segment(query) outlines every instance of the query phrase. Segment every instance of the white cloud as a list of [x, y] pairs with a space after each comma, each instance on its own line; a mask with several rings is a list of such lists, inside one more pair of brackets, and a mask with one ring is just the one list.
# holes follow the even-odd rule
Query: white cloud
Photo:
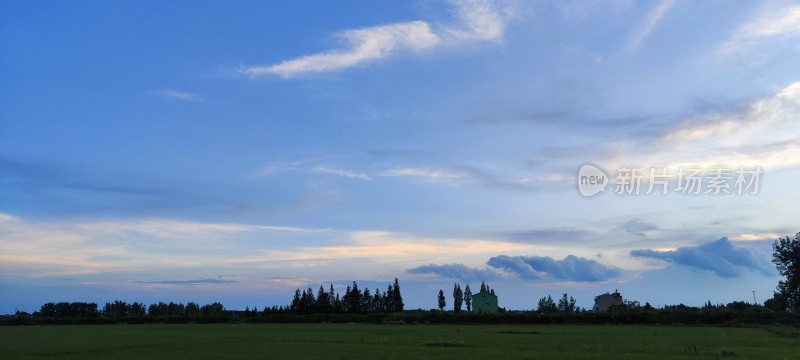
[[[91, 279], [108, 284], [127, 283], [129, 288], [163, 286], [154, 280], [165, 280], [159, 274], [170, 273], [170, 279], [187, 280], [210, 277], [222, 273], [235, 273], [242, 283], [248, 279], [260, 282], [266, 270], [273, 276], [313, 276], [333, 278], [360, 276], [368, 266], [370, 273], [378, 274], [393, 266], [399, 266], [397, 271], [427, 262], [453, 261], [452, 255], [462, 259], [484, 259], [498, 251], [515, 254], [531, 250], [532, 245], [483, 239], [459, 238], [438, 238], [382, 231], [338, 231], [238, 224], [201, 223], [166, 219], [100, 221], [37, 221], [0, 213], [0, 272], [1, 276], [25, 279], [36, 278], [59, 278], [67, 276]], [[318, 273], [320, 267], [325, 268], [324, 276]]]
[[418, 52], [431, 49], [443, 43], [451, 46], [475, 41], [500, 40], [504, 32], [506, 22], [515, 16], [514, 7], [507, 3], [503, 6], [498, 6], [499, 2], [470, 0], [454, 1], [449, 2], [453, 5], [455, 15], [459, 22], [454, 26], [443, 26], [437, 32], [433, 31], [430, 24], [424, 21], [413, 21], [344, 31], [339, 36], [349, 44], [349, 48], [342, 50], [333, 50], [283, 61], [277, 64], [262, 66], [244, 67], [239, 71], [252, 77], [275, 75], [289, 78], [301, 75], [336, 71], [361, 65], [389, 57], [403, 51]]
[[737, 241], [773, 241], [784, 236], [785, 235], [780, 233], [774, 232], [766, 232], [762, 233], [744, 233], [731, 237], [730, 240]]
[[383, 178], [400, 178], [418, 183], [433, 184], [440, 184], [453, 187], [477, 186], [510, 190], [534, 190], [540, 186], [559, 185], [572, 185], [574, 180], [571, 174], [557, 173], [548, 173], [539, 175], [526, 171], [512, 173], [503, 169], [479, 167], [454, 164], [450, 166], [438, 167], [419, 166], [415, 167], [400, 166], [372, 172], [358, 171], [318, 164], [313, 161], [299, 160], [301, 161], [278, 161], [270, 163], [247, 177], [252, 178], [271, 176], [282, 173], [299, 173], [328, 174], [370, 181]]
[[290, 227], [221, 223], [206, 223], [165, 219], [86, 221], [77, 220], [60, 222], [33, 221], [0, 212], [0, 247], [3, 251], [0, 255], [0, 273], [7, 275], [42, 277], [87, 274], [157, 271], [167, 269], [192, 269], [201, 270], [206, 266], [224, 267], [236, 263], [229, 260], [240, 254], [246, 254], [247, 249], [239, 250], [233, 244], [242, 244], [250, 236], [280, 235], [294, 238], [292, 234], [320, 233], [327, 230]]
[[275, 65], [245, 68], [241, 71], [253, 77], [262, 75], [275, 74], [287, 78], [302, 74], [334, 71], [359, 65], [369, 61], [385, 58], [400, 50], [407, 50], [418, 51], [430, 48], [437, 44], [440, 40], [438, 36], [432, 32], [428, 23], [421, 21], [402, 23], [345, 31], [340, 35], [352, 46], [348, 50], [332, 51], [311, 55], [285, 61]]
[[510, 7], [506, 7], [505, 13], [501, 13], [498, 8], [498, 3], [489, 1], [471, 0], [452, 0], [450, 2], [454, 7], [456, 17], [462, 22], [456, 27], [448, 27], [444, 30], [459, 42], [481, 40], [491, 40], [495, 41], [501, 39], [503, 35], [506, 23], [509, 17], [513, 16], [513, 12]]
[[388, 259], [394, 262], [406, 262], [423, 263], [445, 259], [449, 259], [453, 256], [467, 257], [478, 255], [483, 257], [501, 252], [509, 252], [518, 253], [530, 250], [533, 246], [519, 243], [480, 239], [438, 238], [419, 236], [403, 233], [380, 231], [355, 231], [349, 234], [349, 242], [339, 245], [289, 248], [284, 250], [270, 250], [263, 253], [265, 258], [277, 260], [320, 260], [366, 258], [372, 260]]
[[800, 109], [800, 82], [796, 82], [783, 89], [774, 96], [769, 98], [756, 100], [744, 111], [740, 113], [718, 114], [711, 114], [701, 118], [685, 122], [677, 129], [665, 135], [663, 141], [670, 143], [683, 143], [703, 140], [720, 136], [747, 133], [763, 128], [775, 123], [795, 119]]
[[[661, 137], [661, 145], [669, 149], [670, 156], [684, 164], [691, 163], [704, 165], [723, 164], [742, 166], [754, 166], [758, 165], [771, 168], [782, 168], [800, 165], [800, 147], [796, 141], [800, 136], [800, 125], [797, 121], [800, 116], [800, 82], [796, 82], [781, 90], [774, 96], [754, 101], [742, 111], [726, 113], [714, 113], [684, 122], [677, 128]], [[782, 146], [769, 146], [775, 143], [782, 143]]]
[[163, 89], [161, 90], [153, 91], [152, 93], [166, 99], [173, 99], [187, 101], [202, 101], [203, 97], [199, 94], [190, 92], [168, 89]]
[[313, 167], [312, 171], [316, 173], [321, 173], [337, 175], [351, 178], [355, 178], [365, 180], [372, 180], [372, 177], [367, 174], [361, 173], [356, 173], [348, 170], [338, 169], [320, 166]]
[[294, 161], [278, 160], [280, 161], [271, 162], [247, 177], [261, 177], [270, 176], [282, 173], [295, 172], [323, 174], [331, 174], [350, 178], [366, 180], [371, 180], [374, 178], [370, 174], [322, 165], [316, 165], [314, 160], [300, 160]]
[[469, 179], [466, 173], [439, 169], [427, 168], [394, 168], [380, 173], [379, 176], [390, 177], [408, 177], [421, 179], [422, 181], [430, 183], [438, 183], [453, 186], [461, 186]]
[[759, 16], [739, 28], [718, 50], [719, 55], [726, 56], [735, 53], [741, 53], [760, 46], [763, 43], [770, 41], [788, 40], [800, 37], [800, 5], [780, 7], [777, 8], [771, 4], [767, 4], [761, 11]]
[[648, 15], [639, 25], [628, 42], [627, 50], [631, 52], [635, 51], [649, 35], [653, 29], [664, 16], [673, 6], [675, 1], [673, 0], [662, 0]]
[[282, 160], [278, 160], [269, 163], [260, 168], [259, 170], [249, 175], [248, 177], [257, 177], [270, 176], [281, 173], [296, 171], [305, 169], [313, 162], [309, 160], [298, 160], [294, 161]]
[[604, 161], [612, 168], [624, 165], [632, 165], [676, 168], [689, 165], [705, 168], [721, 165], [754, 167], [759, 166], [770, 170], [800, 166], [800, 124], [797, 120], [800, 116], [800, 82], [795, 82], [777, 92], [772, 96], [752, 101], [749, 105], [740, 109], [708, 113], [682, 121], [654, 141], [650, 138], [639, 139], [635, 138], [605, 143], [606, 152], [610, 157]]

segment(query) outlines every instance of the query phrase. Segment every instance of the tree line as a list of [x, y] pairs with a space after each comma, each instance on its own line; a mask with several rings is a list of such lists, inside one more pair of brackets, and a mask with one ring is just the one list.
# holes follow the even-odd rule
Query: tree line
[[564, 293], [557, 303], [552, 298], [550, 295], [540, 298], [537, 304], [536, 312], [547, 314], [554, 314], [558, 313], [567, 314], [572, 314], [587, 311], [577, 306], [576, 305], [576, 300], [571, 296], [566, 293]]
[[101, 310], [96, 303], [80, 302], [69, 302], [47, 303], [41, 306], [38, 311], [34, 312], [31, 316], [36, 319], [54, 321], [99, 320], [124, 320], [149, 318], [154, 319], [174, 318], [181, 319], [189, 319], [223, 317], [227, 315], [224, 305], [218, 302], [202, 305], [192, 302], [186, 304], [170, 302], [169, 303], [159, 302], [146, 307], [143, 303], [137, 302], [130, 303], [120, 300], [106, 303]]
[[363, 291], [359, 289], [357, 282], [348, 285], [343, 296], [334, 291], [333, 284], [327, 292], [321, 285], [316, 294], [310, 287], [303, 291], [299, 289], [295, 290], [294, 296], [287, 311], [296, 314], [365, 314], [401, 312], [405, 309], [398, 280], [396, 277], [393, 285], [389, 285], [383, 293], [377, 287], [372, 294], [367, 287]]

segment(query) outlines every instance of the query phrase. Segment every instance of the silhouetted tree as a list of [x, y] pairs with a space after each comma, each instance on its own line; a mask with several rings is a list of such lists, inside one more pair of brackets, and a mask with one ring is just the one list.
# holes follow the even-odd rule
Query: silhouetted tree
[[335, 296], [334, 304], [334, 308], [336, 313], [341, 313], [343, 312], [343, 308], [342, 301], [341, 301], [339, 293], [337, 292]]
[[404, 309], [404, 304], [400, 289], [399, 282], [395, 277], [393, 287], [393, 304], [392, 312], [402, 312]]
[[167, 304], [167, 316], [170, 317], [178, 317], [182, 316], [185, 312], [185, 308], [184, 304], [171, 302]]
[[453, 304], [455, 313], [456, 312], [460, 312], [462, 307], [463, 301], [463, 293], [461, 287], [458, 283], [454, 284], [453, 294], [454, 300]]
[[344, 312], [349, 313], [362, 313], [361, 302], [362, 304], [362, 294], [358, 287], [356, 282], [354, 281], [352, 285], [348, 287], [342, 300], [342, 304]]
[[788, 309], [796, 312], [800, 310], [800, 232], [797, 232], [794, 239], [787, 238], [780, 238], [773, 243], [773, 262], [781, 275], [786, 279], [779, 281], [777, 289], [775, 293], [773, 306], [778, 304], [785, 303]]
[[384, 305], [383, 297], [380, 292], [379, 288], [375, 288], [375, 292], [373, 295], [372, 304], [372, 308], [373, 308], [375, 312], [385, 312]]
[[373, 301], [372, 296], [368, 288], [365, 288], [360, 298], [360, 307], [362, 312], [365, 313], [372, 313], [374, 310], [372, 304], [373, 306]]
[[438, 306], [440, 311], [442, 311], [446, 306], [446, 301], [445, 296], [443, 290], [440, 289], [437, 300], [438, 300]]
[[137, 302], [133, 302], [133, 303], [127, 305], [127, 311], [128, 316], [133, 317], [142, 317], [146, 316], [146, 306], [142, 303]]
[[[110, 318], [119, 319], [127, 317], [128, 315], [129, 306], [126, 302], [118, 300], [113, 301], [115, 302], [105, 304], [102, 311], [103, 315]], [[142, 307], [145, 305], [141, 305]]]
[[549, 294], [547, 297], [542, 297], [538, 302], [537, 308], [537, 312], [546, 314], [547, 313], [554, 313], [558, 311], [555, 301], [554, 301]]
[[464, 291], [464, 299], [467, 311], [471, 313], [472, 297], [472, 293], [468, 283], [467, 284]]
[[561, 299], [559, 299], [557, 307], [558, 311], [566, 314], [570, 314], [575, 313], [576, 309], [576, 300], [571, 296], [568, 297], [567, 293], [564, 293]]
[[332, 284], [330, 284], [328, 295], [330, 306], [331, 312], [339, 312], [340, 310], [338, 308], [336, 296], [337, 295], [334, 290], [334, 288]]
[[314, 305], [314, 311], [318, 313], [330, 313], [331, 308], [330, 305], [329, 294], [321, 284], [317, 293], [316, 302]]
[[200, 310], [204, 316], [215, 316], [217, 317], [225, 315], [225, 307], [221, 303], [217, 302], [213, 302], [212, 304], [203, 305]]
[[167, 309], [166, 304], [167, 303], [161, 302], [157, 303], [149, 304], [148, 309], [148, 314], [152, 317], [165, 317], [167, 312], [166, 309]]
[[191, 302], [190, 302], [186, 304], [185, 309], [185, 315], [188, 317], [193, 318], [198, 316], [201, 314], [200, 307], [197, 303]]
[[301, 293], [299, 289], [296, 289], [294, 295], [294, 296], [291, 302], [290, 307], [291, 310], [296, 313], [299, 313], [301, 306]]

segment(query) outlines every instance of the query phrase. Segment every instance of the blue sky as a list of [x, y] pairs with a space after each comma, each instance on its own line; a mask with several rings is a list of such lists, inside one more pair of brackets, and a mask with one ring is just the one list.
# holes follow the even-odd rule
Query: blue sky
[[[438, 290], [487, 280], [508, 309], [531, 309], [540, 297], [568, 292], [587, 308], [595, 295], [618, 288], [626, 298], [656, 305], [751, 300], [754, 289], [759, 302], [770, 296], [779, 278], [770, 263], [770, 242], [799, 231], [800, 117], [800, 3], [789, 2], [667, 1], [442, 1], [376, 2], [270, 1], [1, 2], [0, 7], [0, 294], [0, 313], [35, 309], [47, 301], [221, 301], [230, 308], [287, 304], [295, 288], [331, 283], [341, 289], [351, 282], [380, 289], [399, 277], [408, 308], [435, 308]], [[671, 177], [668, 193], [615, 194], [615, 175], [622, 168], [679, 170], [684, 167], [699, 168], [707, 182], [713, 168], [760, 170], [758, 192], [684, 194], [674, 191], [680, 180]], [[586, 199], [576, 189], [578, 169], [586, 163], [601, 167], [612, 180], [605, 191]]]

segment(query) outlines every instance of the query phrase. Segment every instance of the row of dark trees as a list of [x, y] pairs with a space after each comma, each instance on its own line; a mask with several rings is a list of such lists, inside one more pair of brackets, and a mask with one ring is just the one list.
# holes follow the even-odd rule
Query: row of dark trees
[[557, 302], [553, 300], [551, 296], [543, 297], [538, 301], [536, 310], [538, 313], [549, 314], [553, 314], [557, 313], [568, 314], [580, 313], [586, 310], [576, 306], [576, 300], [571, 296], [566, 293], [564, 293], [562, 297]]
[[97, 303], [75, 302], [61, 302], [55, 303], [51, 302], [42, 305], [38, 313], [35, 313], [36, 316], [51, 318], [89, 318], [96, 317], [99, 315]]
[[295, 314], [362, 314], [385, 313], [402, 312], [404, 308], [403, 300], [398, 280], [396, 277], [394, 283], [388, 286], [385, 292], [381, 292], [378, 287], [372, 294], [368, 288], [361, 291], [355, 281], [347, 287], [343, 296], [336, 292], [331, 284], [327, 292], [322, 285], [315, 294], [311, 287], [303, 291], [297, 288], [288, 310]]
[[186, 304], [170, 302], [166, 303], [162, 302], [146, 305], [138, 302], [128, 303], [124, 301], [117, 300], [112, 302], [107, 302], [100, 310], [97, 303], [79, 302], [52, 302], [42, 305], [39, 311], [35, 312], [29, 316], [36, 319], [59, 322], [59, 321], [96, 320], [123, 320], [148, 318], [153, 319], [175, 318], [182, 319], [193, 319], [201, 317], [223, 317], [227, 315], [225, 308], [221, 303], [217, 302], [200, 306], [192, 301]]
[[[244, 314], [240, 311], [225, 311], [221, 305], [200, 306], [201, 311], [198, 317], [182, 316], [178, 311], [167, 317], [159, 317], [153, 314], [129, 316], [137, 312], [126, 312], [125, 317], [113, 318], [101, 311], [90, 311], [96, 305], [92, 303], [49, 303], [32, 316], [0, 316], [0, 324], [7, 325], [36, 324], [73, 324], [125, 322], [129, 323], [168, 322], [175, 323], [198, 322], [271, 322], [288, 323], [351, 322], [374, 323], [476, 323], [499, 324], [551, 324], [558, 323], [581, 324], [692, 324], [719, 325], [782, 324], [800, 326], [800, 313], [773, 310], [764, 306], [741, 302], [713, 305], [708, 301], [703, 307], [690, 307], [682, 304], [655, 308], [646, 303], [643, 307], [637, 301], [628, 301], [603, 312], [591, 312], [576, 307], [573, 312], [569, 312], [569, 296], [564, 307], [559, 308], [559, 302], [555, 302], [557, 311], [553, 311], [549, 305], [535, 311], [507, 311], [501, 308], [499, 314], [490, 314], [433, 310], [429, 311], [415, 310], [391, 313], [356, 314], [352, 313], [330, 314], [297, 314], [287, 307], [266, 308], [262, 311], [250, 310]], [[222, 311], [223, 316], [214, 316], [212, 311], [202, 316], [204, 308]], [[177, 310], [180, 304], [174, 304], [172, 309]], [[110, 303], [112, 308], [122, 302]], [[162, 308], [158, 303], [153, 309]], [[121, 312], [114, 316], [124, 316]], [[189, 308], [187, 303], [183, 311]]]

